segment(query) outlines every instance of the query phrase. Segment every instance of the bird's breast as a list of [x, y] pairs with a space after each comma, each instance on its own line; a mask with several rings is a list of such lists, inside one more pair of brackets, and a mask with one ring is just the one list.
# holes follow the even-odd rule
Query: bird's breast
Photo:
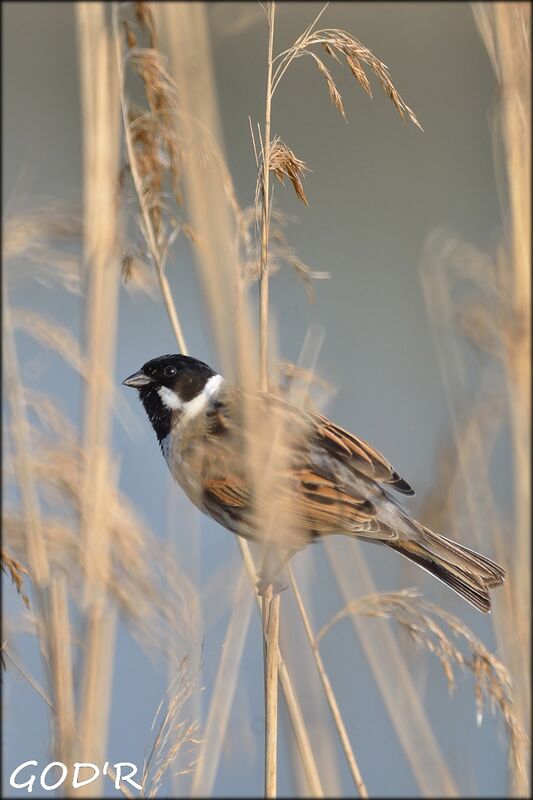
[[168, 467], [173, 477], [189, 498], [198, 508], [202, 509], [202, 485], [201, 474], [194, 463], [194, 448], [184, 446], [183, 442], [179, 436], [174, 432], [161, 440], [160, 444], [162, 452]]

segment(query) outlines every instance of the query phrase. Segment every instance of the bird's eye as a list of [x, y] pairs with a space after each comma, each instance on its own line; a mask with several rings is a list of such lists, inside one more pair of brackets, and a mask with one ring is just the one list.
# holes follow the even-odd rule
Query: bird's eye
[[176, 375], [177, 370], [175, 366], [168, 365], [170, 366], [165, 367], [164, 372], [165, 377], [172, 377]]

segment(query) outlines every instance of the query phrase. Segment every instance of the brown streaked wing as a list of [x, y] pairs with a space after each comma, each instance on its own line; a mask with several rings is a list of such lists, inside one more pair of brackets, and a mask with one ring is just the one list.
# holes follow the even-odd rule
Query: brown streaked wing
[[[375, 506], [369, 499], [346, 492], [333, 481], [321, 474], [316, 474], [311, 467], [289, 472], [280, 487], [289, 492], [289, 504], [287, 510], [289, 517], [289, 523], [295, 533], [299, 530], [316, 534], [346, 533], [390, 541], [397, 538], [397, 533], [378, 520]], [[213, 502], [223, 512], [235, 519], [237, 514], [251, 524], [253, 512], [251, 504], [251, 491], [249, 483], [240, 477], [232, 476], [227, 478], [215, 478], [207, 480], [204, 485], [204, 500], [211, 513], [214, 511]]]
[[356, 437], [344, 429], [336, 425], [324, 416], [317, 414], [312, 414], [315, 424], [316, 438], [325, 449], [340, 458], [349, 466], [353, 466], [363, 474], [389, 486], [399, 492], [408, 495], [414, 495], [415, 493], [411, 486], [404, 480], [382, 454], [363, 440]]
[[290, 472], [290, 480], [298, 483], [298, 489], [293, 492], [293, 501], [290, 512], [301, 525], [316, 532], [325, 534], [338, 532], [365, 535], [385, 540], [397, 539], [397, 533], [377, 519], [377, 509], [370, 499], [356, 495], [352, 487], [341, 487], [333, 477], [329, 478], [322, 470], [317, 474], [311, 466]]
[[251, 495], [249, 483], [242, 479], [232, 475], [230, 479], [223, 478], [209, 479], [204, 482], [204, 494], [208, 495], [221, 504], [237, 508], [249, 508]]

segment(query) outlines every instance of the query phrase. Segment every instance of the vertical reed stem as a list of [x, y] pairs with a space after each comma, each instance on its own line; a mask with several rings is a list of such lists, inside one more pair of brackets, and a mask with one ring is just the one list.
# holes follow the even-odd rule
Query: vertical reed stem
[[267, 75], [263, 159], [262, 204], [260, 284], [260, 341], [259, 364], [261, 389], [266, 392], [268, 388], [268, 327], [269, 293], [268, 247], [269, 239], [270, 201], [269, 176], [272, 84], [272, 67], [275, 9], [275, 2], [270, 2], [268, 9], [268, 28], [269, 34], [268, 45]]
[[317, 645], [299, 588], [294, 578], [292, 568], [289, 563], [288, 570], [291, 584], [307, 637], [314, 656], [320, 678], [324, 691], [341, 743], [354, 783], [361, 798], [368, 798], [368, 792], [357, 763], [339, 707], [330, 681]]
[[[277, 789], [277, 724], [278, 702], [278, 650], [280, 601], [279, 594], [273, 596], [272, 585], [264, 591], [262, 606], [262, 618], [264, 634], [265, 715], [265, 773], [264, 777], [265, 797], [270, 798], [276, 797]], [[269, 285], [268, 250], [270, 209], [269, 167], [270, 157], [272, 78], [272, 69], [275, 11], [275, 2], [270, 2], [268, 8], [268, 47], [264, 137], [263, 152], [262, 211], [261, 238], [260, 289], [260, 321], [259, 364], [260, 386], [263, 391], [268, 391], [268, 331]]]

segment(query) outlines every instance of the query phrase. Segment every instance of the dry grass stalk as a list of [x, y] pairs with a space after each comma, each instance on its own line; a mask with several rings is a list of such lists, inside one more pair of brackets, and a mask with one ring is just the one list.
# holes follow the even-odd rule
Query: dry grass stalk
[[224, 741], [224, 737], [237, 684], [239, 669], [252, 610], [253, 597], [250, 592], [248, 576], [242, 568], [235, 590], [232, 606], [233, 610], [227, 630], [222, 654], [214, 685], [204, 732], [202, 746], [199, 750], [198, 761], [194, 774], [191, 792], [192, 797], [206, 797], [212, 793]]
[[[109, 488], [115, 482], [115, 472], [110, 455], [110, 439], [112, 415], [108, 376], [113, 374], [119, 286], [117, 235], [118, 230], [117, 195], [118, 161], [118, 88], [111, 60], [111, 41], [108, 35], [103, 4], [80, 3], [76, 8], [80, 46], [84, 140], [84, 255], [89, 267], [87, 323], [87, 382], [83, 439], [82, 502], [81, 530], [85, 555], [84, 607], [86, 624], [86, 657], [81, 680], [82, 692], [80, 722], [82, 751], [86, 760], [97, 764], [105, 760], [116, 616], [109, 604], [106, 588], [106, 572], [109, 561], [110, 531], [107, 507]], [[81, 789], [83, 794], [101, 791], [101, 776], [95, 783]]]
[[354, 782], [360, 797], [367, 798], [369, 795], [364, 782], [348, 736], [342, 715], [318, 648], [317, 641], [314, 636], [301, 594], [295, 581], [292, 568], [289, 564], [288, 573], [309, 644], [312, 650], [327, 701], [340, 739], [344, 754]]
[[[278, 657], [278, 672], [295, 738], [309, 790], [313, 797], [324, 797], [324, 792], [305, 723], [290, 674], [280, 651]], [[238, 539], [244, 564], [251, 582], [255, 582], [256, 574], [256, 568], [247, 544], [244, 540]], [[257, 605], [261, 612], [261, 598], [256, 594]]]
[[[272, 166], [271, 145], [271, 117], [273, 50], [275, 22], [275, 2], [269, 2], [267, 9], [268, 39], [263, 160], [263, 166], [261, 186], [261, 245], [259, 291], [259, 386], [265, 392], [268, 388], [269, 277], [268, 256], [270, 210], [270, 188], [269, 183], [270, 169], [276, 169]], [[264, 592], [262, 600], [262, 620], [264, 635], [265, 730], [265, 748], [264, 793], [267, 798], [277, 797], [278, 672], [280, 609], [280, 594], [273, 595], [272, 584]], [[284, 153], [284, 169], [292, 173], [296, 192], [301, 185], [297, 172], [302, 170]], [[257, 487], [265, 489], [268, 494], [268, 487], [257, 482]]]

